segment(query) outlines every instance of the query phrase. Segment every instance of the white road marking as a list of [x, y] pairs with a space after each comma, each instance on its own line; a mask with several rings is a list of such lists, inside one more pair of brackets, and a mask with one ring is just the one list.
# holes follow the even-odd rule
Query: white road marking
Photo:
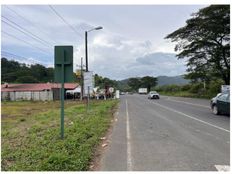
[[223, 172], [231, 171], [230, 170], [230, 166], [226, 165], [215, 165], [215, 167], [218, 171]]
[[126, 117], [127, 133], [127, 169], [128, 171], [132, 171], [132, 165], [131, 150], [131, 144], [130, 139], [131, 141], [130, 128], [129, 119], [128, 108], [128, 104], [126, 99]]
[[192, 119], [200, 122], [205, 124], [216, 128], [220, 130], [222, 130], [226, 132], [229, 132], [230, 134], [230, 131], [226, 129], [220, 127], [204, 121], [188, 115], [186, 114], [173, 109], [171, 109], [165, 106], [161, 105], [157, 103], [154, 103], [154, 104], [166, 109], [170, 111], [175, 112], [179, 114]]
[[209, 109], [211, 108], [208, 106], [201, 105], [197, 104], [189, 103], [191, 102], [180, 101], [168, 98], [167, 100], [173, 101], [176, 102], [183, 103], [195, 106], [203, 107]]

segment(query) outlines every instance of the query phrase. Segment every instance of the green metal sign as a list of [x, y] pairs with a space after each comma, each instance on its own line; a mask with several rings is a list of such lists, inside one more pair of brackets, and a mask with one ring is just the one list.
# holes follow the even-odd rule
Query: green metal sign
[[54, 81], [57, 82], [61, 83], [62, 65], [64, 66], [64, 82], [74, 82], [73, 64], [73, 46], [55, 46], [55, 68], [54, 77], [55, 77]]
[[64, 83], [67, 82], [72, 82], [74, 81], [73, 66], [73, 46], [55, 46], [55, 66], [54, 81], [57, 82], [61, 83], [60, 93], [61, 105], [61, 139], [65, 138], [64, 137], [64, 93], [65, 95], [64, 87]]

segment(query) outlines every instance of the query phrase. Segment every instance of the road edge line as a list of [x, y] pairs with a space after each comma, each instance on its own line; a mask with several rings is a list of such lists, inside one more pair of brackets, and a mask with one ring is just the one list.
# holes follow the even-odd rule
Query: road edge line
[[128, 171], [132, 171], [132, 166], [131, 151], [131, 146], [130, 139], [131, 141], [130, 128], [129, 119], [128, 106], [127, 99], [126, 102], [126, 123], [127, 129], [126, 127], [127, 135], [127, 169]]
[[173, 109], [171, 109], [167, 107], [157, 103], [154, 103], [154, 104], [166, 109], [167, 110], [174, 112], [175, 112], [184, 116], [200, 122], [205, 124], [216, 128], [220, 130], [222, 130], [226, 132], [230, 133], [230, 131], [226, 129], [220, 127], [204, 121], [188, 115], [186, 114]]
[[168, 98], [167, 100], [177, 102], [186, 104], [190, 105], [197, 106], [204, 108], [210, 109], [210, 107], [208, 106], [201, 105], [188, 102], [182, 101], [180, 101], [173, 99]]

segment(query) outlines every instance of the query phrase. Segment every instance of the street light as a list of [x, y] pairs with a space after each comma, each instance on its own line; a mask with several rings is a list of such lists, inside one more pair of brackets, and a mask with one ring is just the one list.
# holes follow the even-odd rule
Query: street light
[[87, 31], [85, 31], [85, 48], [86, 62], [86, 72], [88, 72], [88, 53], [87, 42], [88, 32], [90, 32], [94, 30], [98, 30], [103, 29], [103, 27], [99, 26], [97, 27], [96, 27]]

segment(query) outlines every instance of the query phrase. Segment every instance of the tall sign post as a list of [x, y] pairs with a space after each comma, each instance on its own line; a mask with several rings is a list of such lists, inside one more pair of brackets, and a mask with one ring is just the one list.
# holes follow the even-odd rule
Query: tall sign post
[[61, 139], [65, 138], [64, 137], [64, 94], [65, 92], [64, 87], [64, 83], [67, 82], [74, 82], [73, 65], [73, 46], [55, 46], [55, 64], [54, 81], [60, 83], [61, 83], [60, 93], [61, 105], [61, 133], [60, 131]]

